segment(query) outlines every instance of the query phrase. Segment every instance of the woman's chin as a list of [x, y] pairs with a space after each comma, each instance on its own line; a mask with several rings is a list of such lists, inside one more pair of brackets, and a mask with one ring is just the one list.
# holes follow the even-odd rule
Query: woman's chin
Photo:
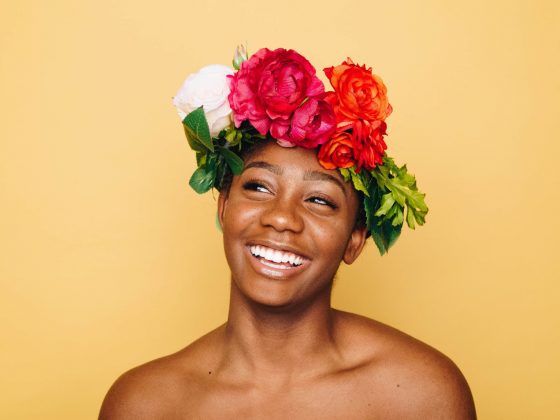
[[237, 286], [237, 290], [244, 300], [264, 307], [277, 308], [289, 307], [298, 301], [296, 291], [292, 290], [284, 284], [256, 281], [257, 284]]
[[273, 310], [291, 310], [303, 305], [308, 306], [312, 301], [317, 302], [321, 300], [321, 296], [325, 295], [325, 303], [328, 305], [330, 301], [328, 290], [328, 286], [313, 288], [306, 287], [303, 283], [296, 280], [292, 281], [280, 281], [256, 276], [238, 283], [234, 278], [232, 284], [232, 291], [234, 295], [236, 294], [239, 300]]

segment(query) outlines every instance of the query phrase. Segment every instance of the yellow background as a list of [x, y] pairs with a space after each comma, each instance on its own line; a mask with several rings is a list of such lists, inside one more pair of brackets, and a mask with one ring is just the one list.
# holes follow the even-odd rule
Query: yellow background
[[426, 227], [404, 234], [388, 256], [380, 258], [371, 243], [357, 263], [341, 270], [334, 293], [334, 306], [376, 318], [418, 337], [449, 355], [461, 368], [471, 385], [480, 419], [559, 419], [560, 413], [560, 272], [557, 237], [560, 233], [560, 185], [557, 168], [560, 134], [560, 9], [558, 1], [319, 1], [134, 1], [2, 0], [0, 19], [0, 189], [1, 195], [0, 248], [0, 419], [94, 419], [105, 393], [118, 374], [143, 362], [176, 351], [226, 319], [229, 274], [214, 225], [215, 201], [211, 194], [199, 198], [186, 184], [195, 166], [171, 100], [186, 75], [211, 62], [228, 64], [236, 43], [247, 41], [251, 52], [263, 46], [295, 48], [320, 69], [349, 57], [372, 66], [387, 84], [394, 112], [389, 119], [389, 152], [416, 174], [431, 210]]

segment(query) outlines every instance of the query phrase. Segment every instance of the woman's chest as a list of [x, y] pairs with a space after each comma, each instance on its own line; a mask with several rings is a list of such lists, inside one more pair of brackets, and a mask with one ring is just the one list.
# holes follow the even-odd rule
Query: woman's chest
[[320, 381], [296, 385], [276, 386], [258, 385], [233, 387], [209, 386], [203, 392], [199, 392], [195, 399], [189, 402], [189, 413], [183, 418], [218, 419], [229, 419], [233, 418], [252, 419], [288, 419], [292, 420], [303, 419], [343, 419], [347, 420], [360, 419], [387, 419], [392, 418], [390, 407], [391, 398], [371, 383], [357, 379], [347, 379], [335, 381]]

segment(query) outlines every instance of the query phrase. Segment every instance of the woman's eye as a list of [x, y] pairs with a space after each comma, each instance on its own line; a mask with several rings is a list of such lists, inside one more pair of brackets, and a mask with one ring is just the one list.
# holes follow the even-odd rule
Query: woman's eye
[[324, 198], [315, 196], [308, 199], [308, 201], [309, 201], [316, 204], [327, 206], [333, 209], [336, 209], [337, 207], [335, 204], [328, 200]]
[[255, 191], [259, 192], [268, 193], [269, 189], [260, 183], [252, 181], [251, 181], [249, 182], [248, 182], [243, 185], [243, 189], [251, 191]]

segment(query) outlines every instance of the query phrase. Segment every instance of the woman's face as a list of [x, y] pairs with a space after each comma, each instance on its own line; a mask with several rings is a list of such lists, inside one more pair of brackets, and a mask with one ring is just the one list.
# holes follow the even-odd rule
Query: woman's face
[[290, 306], [312, 298], [331, 287], [334, 276], [342, 259], [349, 264], [355, 260], [363, 247], [365, 239], [365, 229], [355, 229], [358, 200], [357, 194], [350, 185], [344, 182], [337, 170], [326, 170], [319, 165], [315, 150], [299, 148], [284, 148], [270, 141], [245, 159], [245, 167], [242, 174], [233, 178], [229, 191], [221, 194], [219, 201], [219, 217], [223, 230], [225, 254], [232, 273], [233, 287], [237, 287], [242, 294], [252, 300], [268, 306]]

